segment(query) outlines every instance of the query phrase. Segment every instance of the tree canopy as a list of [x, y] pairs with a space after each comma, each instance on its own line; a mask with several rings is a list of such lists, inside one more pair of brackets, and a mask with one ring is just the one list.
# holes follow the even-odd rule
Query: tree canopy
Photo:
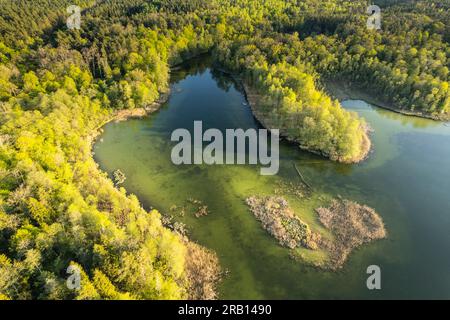
[[[449, 68], [449, 1], [380, 1], [383, 17], [381, 30], [366, 30], [367, 0], [208, 0], [128, 0], [78, 1], [54, 0], [24, 1], [0, 0], [0, 290], [2, 299], [158, 299], [201, 298], [206, 293], [193, 290], [195, 282], [204, 283], [205, 279], [194, 279], [192, 271], [203, 263], [190, 261], [190, 255], [212, 261], [211, 254], [162, 224], [160, 212], [144, 210], [136, 197], [116, 188], [110, 178], [96, 167], [90, 148], [96, 130], [110, 119], [115, 110], [143, 107], [152, 103], [168, 90], [170, 67], [202, 53], [209, 52], [217, 65], [239, 75], [247, 85], [257, 92], [263, 113], [270, 121], [307, 149], [321, 153], [334, 160], [348, 162], [359, 157], [366, 137], [364, 120], [343, 108], [320, 89], [324, 79], [343, 79], [378, 96], [400, 109], [417, 112], [438, 118], [448, 118], [450, 113]], [[67, 6], [74, 4], [82, 7], [81, 30], [67, 30]], [[66, 287], [67, 269], [71, 264], [81, 270], [81, 289], [77, 292]], [[215, 297], [208, 288], [208, 297]]]

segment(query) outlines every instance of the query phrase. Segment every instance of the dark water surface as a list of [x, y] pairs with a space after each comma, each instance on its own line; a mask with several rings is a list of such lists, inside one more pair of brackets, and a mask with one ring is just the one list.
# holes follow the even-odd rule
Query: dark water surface
[[[108, 124], [101, 138], [94, 147], [95, 156], [102, 169], [110, 173], [120, 168], [128, 176], [124, 186], [128, 192], [136, 194], [147, 208], [151, 206], [169, 214], [173, 205], [181, 206], [190, 198], [198, 199], [208, 206], [210, 215], [197, 219], [191, 214], [175, 217], [186, 224], [192, 239], [218, 253], [222, 267], [230, 272], [220, 286], [220, 297], [226, 299], [373, 298], [450, 298], [450, 127], [434, 121], [404, 116], [371, 106], [363, 101], [343, 101], [343, 106], [358, 112], [374, 129], [372, 136], [374, 151], [368, 160], [358, 165], [338, 164], [299, 150], [294, 145], [282, 142], [280, 146], [280, 170], [278, 176], [266, 177], [260, 175], [258, 166], [245, 165], [201, 166], [176, 166], [171, 163], [170, 153], [174, 143], [170, 142], [170, 134], [177, 128], [192, 129], [194, 120], [203, 120], [203, 128], [259, 128], [242, 94], [228, 77], [202, 63], [193, 62], [172, 74], [172, 96], [160, 111], [146, 118]], [[343, 269], [336, 273], [317, 270], [303, 263], [291, 260], [287, 249], [281, 247], [264, 231], [245, 205], [244, 198], [254, 194], [271, 194], [280, 184], [299, 183], [292, 162], [299, 166], [307, 180], [314, 186], [315, 195], [309, 200], [289, 198], [291, 204], [313, 228], [321, 228], [312, 209], [320, 204], [320, 198], [341, 196], [373, 207], [384, 219], [389, 235], [388, 239], [369, 244], [353, 253]], [[366, 287], [366, 267], [372, 264], [380, 265], [382, 273], [382, 290], [370, 292]]]

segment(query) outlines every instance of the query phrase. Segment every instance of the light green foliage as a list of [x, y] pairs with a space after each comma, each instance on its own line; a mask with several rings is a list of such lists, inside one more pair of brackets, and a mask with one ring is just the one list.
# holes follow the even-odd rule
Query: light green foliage
[[220, 62], [236, 72], [242, 72], [245, 80], [251, 88], [255, 88], [261, 97], [256, 103], [263, 104], [264, 117], [273, 128], [281, 128], [283, 133], [292, 139], [298, 141], [306, 149], [317, 151], [335, 160], [350, 162], [360, 160], [364, 153], [364, 149], [366, 141], [365, 122], [355, 114], [344, 110], [337, 101], [333, 101], [325, 94], [317, 89], [315, 75], [310, 74], [307, 67], [301, 62], [296, 59], [292, 64], [285, 61], [272, 64], [268, 64], [270, 60], [263, 53], [266, 47], [272, 46], [273, 42], [271, 39], [254, 37], [240, 37], [239, 41], [228, 42], [228, 47], [224, 42], [219, 46], [217, 55]]
[[[64, 0], [46, 0], [35, 6], [28, 1], [2, 0], [0, 21], [0, 299], [175, 299], [188, 297], [189, 280], [195, 281], [186, 271], [186, 244], [176, 235], [163, 226], [158, 211], [146, 212], [135, 197], [115, 188], [112, 181], [99, 171], [92, 158], [90, 147], [93, 133], [109, 119], [114, 109], [143, 107], [152, 103], [168, 89], [169, 67], [201, 53], [211, 52], [220, 65], [240, 74], [261, 95], [264, 108], [274, 122], [307, 148], [323, 153], [335, 160], [348, 161], [358, 156], [363, 142], [363, 120], [344, 110], [319, 89], [320, 77], [340, 77], [361, 85], [404, 108], [437, 115], [447, 115], [450, 110], [449, 87], [448, 0], [443, 1], [439, 11], [426, 0], [386, 7], [383, 32], [367, 32], [365, 27], [367, 1], [327, 0], [232, 0], [167, 0], [149, 1], [137, 0], [79, 1], [69, 2], [88, 9], [83, 13], [81, 30], [67, 30], [64, 24], [68, 2]], [[82, 270], [82, 290], [75, 292], [66, 287], [66, 269], [72, 262]]]

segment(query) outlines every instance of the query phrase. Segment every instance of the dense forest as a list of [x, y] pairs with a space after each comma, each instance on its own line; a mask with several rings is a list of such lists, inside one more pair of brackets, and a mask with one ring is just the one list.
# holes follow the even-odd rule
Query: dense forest
[[[367, 135], [364, 120], [344, 109], [321, 89], [325, 80], [336, 79], [348, 82], [377, 96], [401, 110], [441, 119], [449, 119], [450, 113], [449, 69], [450, 1], [379, 1], [383, 15], [381, 30], [367, 30], [367, 1], [327, 0], [208, 0], [129, 0], [77, 1], [55, 0], [21, 1], [0, 0], [0, 298], [7, 299], [153, 299], [213, 298], [217, 259], [214, 254], [189, 241], [169, 225], [163, 225], [158, 211], [145, 212], [136, 197], [117, 187], [97, 166], [92, 158], [91, 143], [98, 128], [111, 119], [117, 110], [138, 108], [151, 104], [168, 91], [170, 67], [202, 53], [210, 53], [217, 65], [235, 74], [260, 95], [265, 113], [273, 125], [282, 128], [306, 149], [319, 152], [334, 160], [352, 162], [365, 156], [362, 146]], [[69, 290], [66, 285], [68, 265], [75, 265], [82, 270], [82, 285], [79, 291]], [[66, 25], [69, 5], [81, 6], [81, 28], [69, 30]]]

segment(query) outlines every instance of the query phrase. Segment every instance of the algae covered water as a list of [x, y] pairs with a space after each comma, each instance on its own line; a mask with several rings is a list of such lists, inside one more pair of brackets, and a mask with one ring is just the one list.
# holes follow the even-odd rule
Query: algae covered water
[[[401, 115], [372, 106], [360, 100], [342, 101], [343, 107], [359, 112], [373, 128], [372, 139], [375, 148], [367, 161], [357, 165], [338, 164], [298, 149], [295, 145], [282, 141], [280, 145], [280, 170], [277, 176], [261, 176], [258, 165], [193, 165], [175, 166], [171, 161], [171, 151], [174, 143], [169, 140], [173, 130], [180, 128], [192, 129], [196, 120], [202, 120], [204, 129], [261, 128], [253, 116], [242, 93], [228, 76], [210, 67], [208, 58], [190, 62], [172, 74], [172, 93], [168, 102], [157, 112], [148, 117], [105, 125], [103, 134], [94, 147], [95, 157], [102, 169], [110, 174], [119, 169], [128, 177], [123, 185], [129, 192], [137, 195], [146, 208], [154, 207], [186, 225], [190, 238], [218, 253], [222, 268], [227, 271], [219, 288], [220, 298], [226, 299], [403, 298], [450, 298], [450, 127], [438, 122]], [[302, 218], [315, 229], [322, 230], [313, 209], [320, 205], [324, 199], [341, 196], [372, 207], [383, 217], [389, 238], [363, 246], [352, 254], [342, 270], [335, 272], [319, 270], [289, 257], [289, 250], [281, 247], [260, 225], [245, 204], [245, 198], [251, 195], [268, 195], [280, 190], [294, 188], [301, 183], [292, 163], [297, 165], [314, 189], [312, 196], [286, 195], [295, 210], [302, 213]], [[374, 264], [380, 266], [382, 274], [382, 290], [368, 290], [366, 286], [366, 268]], [[198, 218], [188, 212], [182, 214], [176, 208], [186, 206], [188, 199], [199, 201], [208, 207], [208, 215]]]

